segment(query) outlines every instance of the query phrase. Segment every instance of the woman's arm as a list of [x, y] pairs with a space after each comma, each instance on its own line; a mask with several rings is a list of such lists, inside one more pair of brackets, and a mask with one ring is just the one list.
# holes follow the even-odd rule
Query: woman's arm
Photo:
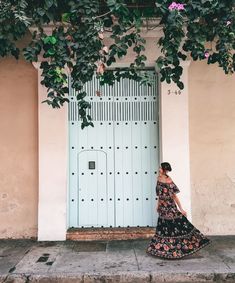
[[159, 201], [157, 199], [156, 204], [156, 210], [158, 213], [159, 209]]
[[178, 197], [176, 194], [173, 194], [173, 199], [177, 205], [182, 214], [186, 217], [187, 217], [187, 215], [186, 211], [183, 210], [182, 206]]

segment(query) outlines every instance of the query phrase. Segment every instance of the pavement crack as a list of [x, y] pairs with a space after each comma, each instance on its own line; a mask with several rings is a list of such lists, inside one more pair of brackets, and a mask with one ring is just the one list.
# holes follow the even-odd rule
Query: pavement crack
[[16, 267], [14, 266], [11, 268], [10, 268], [8, 272], [11, 273], [15, 271]]
[[28, 252], [29, 254], [30, 249], [29, 249], [25, 251], [25, 256]]
[[222, 261], [226, 266], [229, 270], [231, 270], [230, 266], [224, 261], [226, 260], [222, 260]]
[[55, 264], [57, 259], [61, 254], [62, 247], [60, 247], [57, 253], [54, 258], [55, 259], [53, 259], [46, 263], [46, 264], [49, 268], [48, 269], [48, 273], [51, 269], [53, 264], [54, 265]]
[[134, 253], [137, 264], [138, 272], [140, 269], [140, 268], [137, 256], [135, 249], [134, 247], [133, 249]]
[[24, 274], [25, 279], [25, 283], [30, 283], [30, 275], [26, 275]]
[[6, 283], [8, 281], [9, 275], [9, 273], [4, 279], [2, 282], [2, 283]]
[[[32, 247], [28, 249], [27, 249], [22, 256], [15, 264], [15, 265], [11, 267], [8, 271], [8, 273], [3, 282], [4, 283], [6, 282], [7, 283], [9, 278], [10, 278], [10, 275], [15, 273], [16, 268], [17, 266], [22, 260], [26, 255], [27, 254], [31, 251], [33, 247]], [[25, 280], [26, 283], [30, 282], [29, 279], [26, 278], [26, 282]]]

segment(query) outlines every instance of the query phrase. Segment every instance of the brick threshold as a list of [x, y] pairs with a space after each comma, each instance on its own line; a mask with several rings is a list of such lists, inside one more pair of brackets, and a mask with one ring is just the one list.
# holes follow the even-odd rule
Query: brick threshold
[[67, 234], [66, 238], [67, 240], [80, 241], [87, 241], [108, 240], [124, 240], [145, 239], [149, 239], [154, 235], [155, 231], [155, 227], [129, 227], [121, 228], [117, 227], [119, 228], [70, 228], [67, 230]]

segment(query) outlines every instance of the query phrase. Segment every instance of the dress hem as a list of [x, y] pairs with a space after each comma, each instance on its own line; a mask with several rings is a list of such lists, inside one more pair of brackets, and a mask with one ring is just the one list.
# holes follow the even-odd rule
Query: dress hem
[[207, 240], [209, 241], [205, 243], [201, 245], [201, 246], [186, 254], [184, 254], [181, 256], [173, 257], [169, 257], [161, 255], [156, 255], [152, 253], [147, 250], [146, 249], [146, 253], [152, 256], [156, 257], [160, 257], [166, 259], [170, 259], [175, 260], [180, 259], [184, 257], [195, 253], [204, 247], [210, 244], [211, 244], [211, 240]]

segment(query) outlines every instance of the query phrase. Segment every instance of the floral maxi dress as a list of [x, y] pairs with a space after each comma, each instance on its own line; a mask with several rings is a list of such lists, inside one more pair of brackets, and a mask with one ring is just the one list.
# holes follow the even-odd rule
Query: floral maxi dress
[[156, 233], [150, 242], [147, 248], [147, 253], [155, 256], [170, 259], [178, 259], [196, 252], [197, 251], [210, 243], [210, 240], [203, 235], [199, 230], [195, 228], [183, 214], [178, 210], [173, 198], [173, 194], [180, 192], [178, 188], [173, 182], [169, 183], [165, 183], [158, 181], [156, 188], [156, 193], [159, 198], [159, 203], [158, 210], [159, 216], [157, 225], [156, 229]]

